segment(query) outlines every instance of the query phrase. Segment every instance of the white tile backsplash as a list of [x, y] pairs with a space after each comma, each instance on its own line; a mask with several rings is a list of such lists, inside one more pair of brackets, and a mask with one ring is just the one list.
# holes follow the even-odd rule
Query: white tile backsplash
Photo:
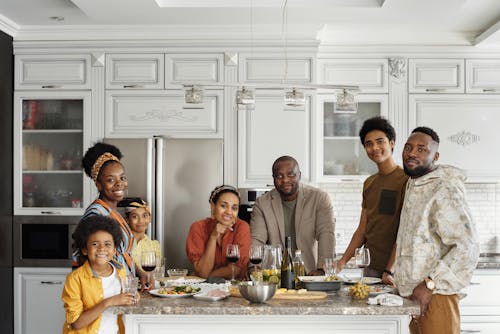
[[[471, 183], [466, 184], [467, 194], [467, 199], [475, 222], [477, 227], [480, 240], [482, 253], [500, 253], [500, 184], [482, 184]], [[336, 252], [342, 253], [346, 248], [359, 222], [361, 208], [362, 192], [362, 182], [350, 182], [348, 183], [326, 183], [318, 184], [318, 187], [326, 191], [330, 196], [334, 210], [334, 214], [336, 219]]]

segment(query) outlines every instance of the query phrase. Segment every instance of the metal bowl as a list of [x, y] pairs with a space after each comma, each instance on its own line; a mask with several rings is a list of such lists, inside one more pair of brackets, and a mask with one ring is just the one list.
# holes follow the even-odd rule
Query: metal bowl
[[277, 290], [277, 285], [273, 283], [263, 282], [259, 282], [257, 285], [252, 282], [243, 282], [239, 284], [239, 290], [241, 295], [247, 300], [254, 303], [263, 303], [272, 298]]
[[341, 281], [303, 281], [304, 286], [307, 290], [314, 291], [336, 291], [340, 289], [341, 285]]

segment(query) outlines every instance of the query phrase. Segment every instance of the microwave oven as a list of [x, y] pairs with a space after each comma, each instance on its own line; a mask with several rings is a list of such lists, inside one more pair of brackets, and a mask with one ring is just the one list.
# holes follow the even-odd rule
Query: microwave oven
[[253, 208], [256, 199], [272, 189], [260, 188], [239, 188], [238, 190], [240, 194], [240, 204], [238, 214], [238, 218], [250, 223], [251, 215]]
[[14, 218], [14, 241], [13, 245], [14, 267], [71, 267], [72, 242], [72, 236], [80, 217], [34, 217], [25, 216]]

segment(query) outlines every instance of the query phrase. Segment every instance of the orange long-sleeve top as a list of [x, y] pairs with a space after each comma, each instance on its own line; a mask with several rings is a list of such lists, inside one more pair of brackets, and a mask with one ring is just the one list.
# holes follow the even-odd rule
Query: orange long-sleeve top
[[[214, 270], [215, 269], [225, 266], [229, 263], [226, 259], [225, 255], [225, 251], [228, 244], [239, 244], [240, 259], [234, 264], [241, 269], [240, 276], [243, 277], [246, 273], [249, 260], [249, 252], [251, 243], [250, 230], [248, 223], [238, 218], [233, 226], [233, 231], [227, 230], [223, 236], [221, 245], [216, 245]], [[186, 242], [186, 251], [188, 259], [192, 263], [199, 260], [205, 251], [206, 245], [211, 234], [217, 223], [213, 218], [207, 218], [193, 223], [190, 228]]]

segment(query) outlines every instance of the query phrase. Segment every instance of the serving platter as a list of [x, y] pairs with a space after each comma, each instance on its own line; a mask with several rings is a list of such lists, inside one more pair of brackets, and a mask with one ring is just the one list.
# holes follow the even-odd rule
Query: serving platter
[[[363, 284], [370, 285], [381, 283], [382, 280], [380, 278], [374, 277], [363, 277], [362, 282]], [[346, 284], [355, 284], [359, 282], [360, 280], [360, 278], [359, 277], [353, 278], [347, 278], [347, 277], [342, 281]]]
[[193, 294], [193, 298], [198, 299], [196, 300], [210, 301], [212, 302], [221, 300], [229, 297], [229, 294], [224, 296], [210, 296], [204, 293]]
[[148, 292], [150, 293], [150, 294], [158, 297], [167, 298], [183, 298], [193, 296], [200, 292], [187, 293], [181, 294], [168, 294], [160, 293], [159, 290], [161, 289], [155, 289]]

